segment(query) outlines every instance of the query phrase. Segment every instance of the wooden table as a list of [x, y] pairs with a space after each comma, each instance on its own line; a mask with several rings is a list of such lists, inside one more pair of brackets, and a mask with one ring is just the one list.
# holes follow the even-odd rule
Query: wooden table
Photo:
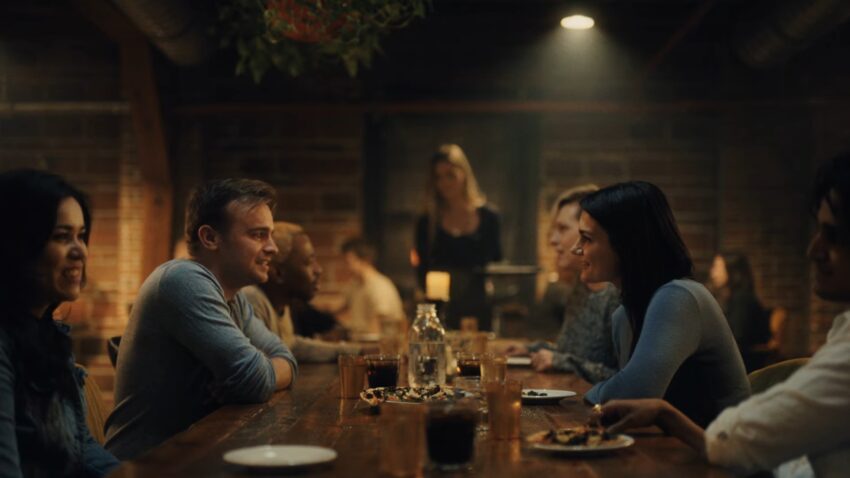
[[[377, 476], [377, 416], [368, 413], [358, 400], [342, 400], [338, 398], [337, 365], [306, 365], [301, 367], [295, 387], [291, 391], [277, 392], [268, 403], [248, 406], [226, 406], [209, 415], [187, 430], [133, 461], [125, 463], [110, 476], [117, 477], [201, 476], [206, 477], [271, 476], [226, 464], [221, 457], [224, 452], [236, 448], [265, 444], [308, 444], [333, 448], [339, 453], [338, 459], [330, 465], [302, 470], [297, 473], [312, 476]], [[731, 476], [722, 469], [709, 466], [694, 452], [676, 439], [650, 431], [631, 435], [637, 439], [634, 447], [608, 455], [591, 458], [575, 458], [542, 453], [528, 448], [520, 441], [492, 441], [484, 434], [478, 435], [473, 475], [500, 477], [722, 477]], [[556, 405], [522, 407], [522, 434], [549, 428], [552, 421], [563, 427], [585, 423], [590, 410], [578, 397], [565, 399]], [[571, 374], [540, 374], [527, 369], [510, 368], [508, 378], [521, 379], [526, 388], [549, 388], [575, 390], [580, 395], [588, 389], [587, 384]]]

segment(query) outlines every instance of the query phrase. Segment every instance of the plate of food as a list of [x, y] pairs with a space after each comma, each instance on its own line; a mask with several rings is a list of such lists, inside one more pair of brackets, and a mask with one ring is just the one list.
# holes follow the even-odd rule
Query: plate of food
[[565, 398], [576, 396], [576, 392], [567, 390], [547, 389], [523, 389], [521, 394], [522, 402], [528, 404], [538, 404], [555, 403]]
[[528, 436], [526, 440], [531, 444], [534, 449], [565, 454], [586, 455], [609, 453], [618, 450], [630, 447], [634, 444], [634, 438], [624, 434], [610, 434], [601, 428], [589, 426], [580, 426], [541, 431]]
[[330, 462], [337, 458], [337, 453], [332, 449], [322, 447], [302, 445], [262, 445], [232, 450], [223, 454], [224, 461], [235, 465], [254, 468], [284, 468], [303, 467]]
[[507, 357], [506, 362], [507, 366], [531, 366], [532, 362], [531, 357], [521, 356], [516, 356], [512, 357]]
[[432, 401], [453, 400], [457, 394], [452, 387], [436, 385], [423, 387], [384, 387], [368, 388], [360, 393], [361, 399], [374, 407], [386, 402], [399, 403], [422, 403]]

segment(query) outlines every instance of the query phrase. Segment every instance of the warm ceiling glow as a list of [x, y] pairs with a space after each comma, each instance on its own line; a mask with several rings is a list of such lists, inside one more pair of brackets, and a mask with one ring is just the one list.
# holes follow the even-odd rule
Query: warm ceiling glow
[[572, 15], [563, 18], [560, 23], [562, 27], [566, 29], [579, 30], [584, 30], [589, 29], [593, 27], [595, 23], [593, 18], [582, 15]]

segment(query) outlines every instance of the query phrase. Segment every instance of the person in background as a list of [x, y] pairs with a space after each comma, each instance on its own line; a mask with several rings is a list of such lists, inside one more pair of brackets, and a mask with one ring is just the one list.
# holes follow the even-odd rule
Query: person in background
[[596, 383], [613, 375], [617, 370], [617, 361], [612, 341], [611, 316], [619, 304], [619, 294], [615, 287], [606, 283], [586, 285], [580, 281], [581, 263], [579, 256], [572, 253], [571, 248], [579, 240], [578, 221], [580, 212], [579, 201], [599, 189], [594, 185], [584, 185], [567, 190], [558, 197], [553, 208], [553, 222], [549, 238], [550, 245], [556, 252], [556, 267], [569, 289], [562, 319], [562, 325], [555, 347], [546, 342], [536, 342], [526, 346], [520, 345], [508, 349], [508, 354], [519, 355], [531, 354], [533, 368], [538, 371], [575, 372], [590, 383]]
[[183, 430], [221, 405], [231, 403], [259, 403], [267, 400], [274, 391], [288, 387], [296, 376], [297, 362], [289, 349], [257, 319], [240, 288], [267, 281], [271, 260], [278, 250], [271, 236], [274, 225], [271, 213], [275, 205], [275, 191], [263, 181], [224, 178], [201, 185], [193, 191], [187, 206], [186, 231], [190, 260], [170, 260], [156, 268], [142, 284], [121, 342], [116, 371], [115, 407], [106, 422], [106, 448], [122, 459], [133, 458]]
[[770, 323], [769, 325], [771, 311], [764, 309], [755, 294], [753, 275], [748, 259], [744, 254], [724, 252], [716, 255], [710, 270], [708, 288], [721, 306], [740, 350], [748, 371], [757, 368], [757, 360], [760, 355], [755, 351], [758, 345], [767, 343], [771, 338]]
[[77, 299], [85, 282], [91, 218], [87, 200], [83, 194], [58, 176], [36, 170], [16, 170], [0, 174], [0, 212], [6, 227], [0, 238], [0, 257], [5, 271], [0, 277], [0, 476], [101, 477], [118, 465], [118, 461], [96, 442], [87, 426], [83, 387], [86, 377], [74, 364], [69, 327], [54, 320], [53, 314], [60, 303]]
[[395, 286], [391, 280], [376, 269], [374, 265], [376, 254], [374, 246], [363, 238], [352, 238], [343, 243], [341, 249], [347, 269], [355, 280], [344, 290], [345, 302], [341, 312], [348, 312], [349, 319], [345, 324], [353, 337], [376, 335], [387, 329], [403, 331], [406, 319], [401, 299]]
[[276, 221], [273, 236], [279, 252], [272, 259], [268, 282], [244, 287], [242, 291], [252, 306], [256, 316], [264, 322], [268, 329], [278, 336], [288, 345], [298, 362], [326, 362], [333, 361], [341, 354], [359, 354], [362, 348], [353, 344], [335, 343], [303, 337], [295, 334], [288, 305], [294, 296], [308, 302], [313, 298], [317, 290], [321, 269], [312, 252], [312, 245], [309, 238], [299, 225]]
[[614, 344], [620, 370], [613, 376], [594, 385], [584, 397], [593, 404], [619, 398], [666, 398], [696, 422], [705, 426], [723, 409], [749, 397], [750, 390], [742, 359], [719, 304], [703, 285], [691, 279], [693, 267], [689, 252], [680, 235], [672, 212], [662, 191], [650, 182], [634, 181], [609, 186], [587, 196], [580, 201], [579, 240], [572, 251], [582, 260], [581, 280], [586, 283], [612, 282], [620, 291], [622, 304], [613, 315], [612, 323]]
[[480, 190], [472, 169], [464, 151], [457, 144], [446, 144], [441, 146], [433, 156], [430, 165], [426, 212], [417, 220], [415, 236], [415, 249], [410, 256], [416, 269], [420, 287], [425, 288], [425, 278], [428, 271], [441, 270], [451, 272], [450, 301], [446, 326], [457, 330], [461, 316], [476, 316], [480, 328], [490, 330], [491, 311], [486, 298], [484, 268], [488, 263], [502, 260], [499, 216], [493, 207], [486, 205], [485, 197]]
[[[603, 421], [614, 424], [608, 430], [615, 433], [631, 428], [656, 424], [700, 452], [710, 463], [726, 467], [742, 475], [773, 468], [777, 478], [844, 477], [850, 468], [850, 371], [850, 310], [835, 317], [826, 342], [809, 361], [786, 380], [721, 413], [705, 430], [671, 404], [662, 400], [614, 400], [602, 408]], [[849, 153], [822, 163], [816, 178], [812, 204], [818, 227], [806, 253], [812, 263], [814, 293], [823, 300], [845, 304], [850, 302], [850, 161]]]

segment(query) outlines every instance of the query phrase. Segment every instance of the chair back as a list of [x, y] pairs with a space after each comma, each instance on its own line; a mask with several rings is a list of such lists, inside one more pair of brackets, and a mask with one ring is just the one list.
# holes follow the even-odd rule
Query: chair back
[[114, 369], [116, 367], [119, 349], [119, 347], [121, 340], [121, 336], [114, 336], [109, 338], [107, 344], [107, 350], [110, 361]]
[[102, 445], [105, 441], [104, 429], [107, 413], [106, 408], [102, 401], [101, 390], [97, 384], [88, 374], [85, 368], [81, 364], [76, 364], [76, 367], [84, 372], [85, 378], [84, 387], [84, 393], [86, 409], [86, 423], [94, 439]]
[[770, 388], [774, 385], [783, 382], [797, 370], [808, 362], [810, 358], [797, 358], [780, 362], [754, 371], [747, 376], [749, 381], [752, 393], [755, 394], [763, 392]]

